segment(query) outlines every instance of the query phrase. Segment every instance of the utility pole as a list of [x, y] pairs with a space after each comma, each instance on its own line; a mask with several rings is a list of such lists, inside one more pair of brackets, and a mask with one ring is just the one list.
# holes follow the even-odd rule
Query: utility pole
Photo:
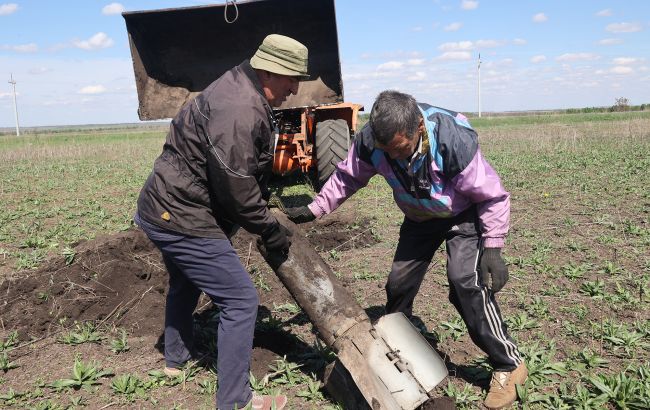
[[14, 109], [16, 128], [16, 136], [20, 136], [19, 122], [18, 117], [17, 105], [16, 96], [16, 82], [13, 78], [13, 75], [11, 74], [9, 83], [12, 85], [13, 89], [13, 97]]
[[477, 69], [478, 73], [478, 116], [480, 119], [481, 115], [481, 74], [480, 70], [481, 66], [481, 61], [480, 52], [478, 55], [478, 65]]

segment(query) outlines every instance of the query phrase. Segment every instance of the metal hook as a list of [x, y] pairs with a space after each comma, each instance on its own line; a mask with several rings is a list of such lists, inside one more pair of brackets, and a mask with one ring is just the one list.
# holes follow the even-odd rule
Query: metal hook
[[[226, 4], [224, 10], [224, 20], [229, 24], [234, 23], [238, 18], [238, 8], [236, 2], [236, 0], [226, 0]], [[228, 7], [231, 3], [234, 7], [235, 11], [235, 15], [233, 20], [228, 20], [228, 16], [227, 13]]]

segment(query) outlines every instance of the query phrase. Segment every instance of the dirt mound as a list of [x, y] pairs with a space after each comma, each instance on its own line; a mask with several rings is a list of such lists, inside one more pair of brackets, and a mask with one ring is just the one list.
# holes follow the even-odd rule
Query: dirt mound
[[133, 229], [119, 234], [102, 237], [81, 244], [75, 248], [74, 258], [67, 261], [62, 257], [53, 259], [36, 271], [23, 278], [5, 281], [0, 287], [0, 293], [5, 301], [0, 308], [5, 327], [17, 330], [22, 340], [46, 336], [64, 327], [69, 327], [73, 322], [90, 320], [102, 323], [107, 321], [126, 328], [135, 335], [151, 334], [162, 330], [162, 317], [167, 281], [167, 276], [158, 251], [140, 230]]
[[[135, 336], [160, 335], [163, 328], [165, 297], [167, 289], [167, 274], [159, 252], [140, 229], [132, 229], [118, 234], [99, 237], [94, 240], [83, 242], [74, 249], [74, 257], [67, 260], [62, 256], [50, 260], [36, 271], [25, 272], [17, 278], [6, 280], [0, 285], [0, 294], [4, 301], [0, 306], [3, 330], [17, 330], [21, 341], [44, 337], [71, 326], [77, 321], [93, 321], [122, 327]], [[356, 246], [365, 246], [374, 241], [365, 222], [354, 224], [349, 221], [325, 220], [302, 226], [313, 246], [322, 251], [328, 252], [334, 249], [349, 249]], [[233, 245], [237, 250], [245, 266], [265, 264], [255, 246], [256, 237], [242, 230], [233, 239]], [[273, 274], [264, 278], [276, 292], [262, 292], [260, 299], [262, 305], [272, 308], [275, 302], [280, 304], [292, 298]]]

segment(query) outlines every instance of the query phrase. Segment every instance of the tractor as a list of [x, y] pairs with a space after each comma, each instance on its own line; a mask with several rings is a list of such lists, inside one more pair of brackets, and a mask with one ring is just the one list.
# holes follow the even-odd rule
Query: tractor
[[280, 131], [276, 144], [272, 173], [282, 176], [298, 171], [315, 176], [316, 187], [321, 187], [335, 169], [337, 163], [344, 159], [356, 130], [358, 112], [363, 110], [363, 105], [343, 102], [343, 89], [340, 66], [334, 0], [297, 1], [293, 0], [263, 0], [243, 1], [228, 0], [227, 4], [131, 12], [123, 13], [129, 37], [139, 102], [138, 115], [141, 120], [157, 120], [173, 117], [184, 103], [193, 98], [226, 71], [251, 57], [266, 35], [273, 33], [289, 36], [306, 45], [309, 50], [309, 80], [301, 82], [298, 93], [289, 97], [280, 107], [274, 110]]

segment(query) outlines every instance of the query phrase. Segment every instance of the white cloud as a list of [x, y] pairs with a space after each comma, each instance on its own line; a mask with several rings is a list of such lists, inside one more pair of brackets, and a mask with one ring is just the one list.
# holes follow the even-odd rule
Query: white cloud
[[0, 45], [0, 50], [7, 50], [14, 51], [18, 53], [33, 53], [38, 51], [38, 47], [37, 44], [33, 43], [27, 43], [29, 44], [15, 45]]
[[597, 54], [591, 53], [586, 53], [567, 53], [557, 57], [556, 60], [559, 61], [571, 62], [576, 61], [591, 61], [596, 60], [600, 58]]
[[542, 55], [535, 55], [537, 56], [533, 56], [530, 60], [531, 63], [540, 63], [547, 60], [546, 56]]
[[534, 23], [542, 23], [547, 21], [548, 19], [548, 17], [544, 14], [546, 13], [538, 13], [534, 15], [532, 19]]
[[515, 38], [513, 41], [514, 44], [517, 45], [525, 45], [527, 44], [527, 40], [519, 38]]
[[44, 100], [41, 104], [44, 106], [65, 106], [73, 104], [73, 101], [69, 100], [57, 99], [53, 100]]
[[473, 10], [477, 8], [478, 8], [479, 3], [478, 1], [468, 0], [462, 0], [461, 8], [464, 10]]
[[459, 30], [462, 26], [462, 23], [458, 22], [455, 22], [445, 26], [443, 30], [446, 31], [450, 32], [451, 31], [455, 31]]
[[426, 60], [422, 59], [410, 59], [408, 60], [407, 61], [407, 65], [412, 66], [419, 66], [424, 64]]
[[446, 52], [442, 54], [439, 58], [441, 60], [468, 60], [472, 59], [472, 55], [470, 52], [462, 51], [449, 51], [451, 52]]
[[415, 72], [415, 74], [408, 76], [407, 77], [407, 81], [421, 81], [426, 79], [426, 73], [421, 71], [417, 71], [419, 72]]
[[380, 64], [377, 68], [377, 70], [396, 70], [401, 68], [405, 65], [404, 64], [403, 62], [394, 61], [390, 61], [385, 63]]
[[413, 27], [412, 26], [411, 31], [417, 32], [419, 32], [423, 31], [423, 27], [419, 26], [415, 26], [417, 27]]
[[438, 49], [444, 52], [448, 51], [452, 51], [473, 50], [474, 48], [474, 44], [470, 41], [463, 41], [459, 42], [454, 42], [444, 43], [439, 46]]
[[596, 13], [596, 16], [601, 17], [608, 17], [612, 15], [612, 13], [611, 9], [603, 9]]
[[20, 53], [33, 53], [38, 51], [38, 47], [37, 44], [33, 43], [30, 43], [26, 44], [13, 46], [13, 50]]
[[598, 42], [599, 45], [606, 45], [604, 46], [621, 44], [623, 43], [623, 40], [618, 38], [606, 38], [608, 39], [603, 39]]
[[114, 41], [103, 32], [98, 32], [97, 34], [93, 35], [90, 39], [81, 41], [77, 40], [73, 41], [73, 44], [77, 47], [86, 50], [94, 50], [106, 48], [113, 46]]
[[622, 74], [620, 75], [630, 74], [634, 72], [634, 71], [631, 67], [623, 66], [614, 66], [610, 71], [611, 73], [616, 74]]
[[621, 57], [613, 59], [613, 63], [616, 65], [624, 65], [633, 64], [640, 61], [638, 58], [626, 57]]
[[28, 73], [33, 75], [37, 75], [47, 73], [53, 71], [52, 69], [44, 67], [40, 67], [36, 68], [33, 68], [28, 70]]
[[624, 22], [622, 23], [614, 23], [606, 25], [606, 31], [616, 33], [624, 33], [637, 32], [642, 30], [641, 24], [637, 23], [632, 23]]
[[97, 94], [101, 94], [107, 92], [106, 88], [102, 85], [92, 85], [90, 86], [86, 86], [82, 88], [77, 92], [80, 94], [90, 95]]
[[414, 59], [409, 59], [405, 61], [400, 61], [392, 60], [381, 64], [376, 67], [376, 71], [381, 71], [380, 75], [389, 74], [386, 72], [391, 72], [403, 69], [407, 67], [411, 67], [422, 66], [426, 60], [417, 58], [412, 58]]
[[4, 4], [0, 4], [0, 16], [4, 15], [8, 15], [12, 14], [17, 11], [18, 7], [19, 6], [15, 3], [8, 3]]
[[72, 47], [72, 44], [70, 43], [57, 43], [53, 45], [49, 47], [48, 46], [48, 51], [54, 53], [59, 51], [65, 49]]
[[475, 43], [475, 47], [480, 49], [487, 48], [492, 48], [499, 47], [503, 45], [503, 42], [495, 40], [479, 40]]
[[119, 3], [111, 3], [105, 6], [104, 6], [102, 10], [102, 14], [107, 15], [111, 15], [120, 14], [125, 11], [125, 9], [123, 5]]

